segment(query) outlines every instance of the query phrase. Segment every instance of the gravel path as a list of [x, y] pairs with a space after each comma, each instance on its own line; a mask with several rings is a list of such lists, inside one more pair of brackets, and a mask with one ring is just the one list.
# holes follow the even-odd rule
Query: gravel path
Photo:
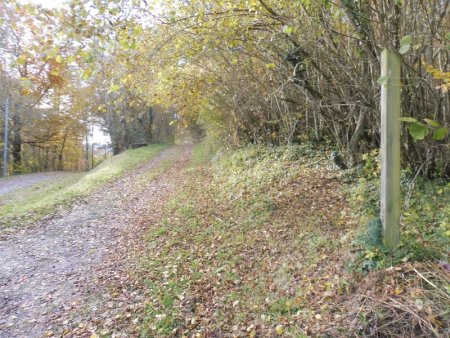
[[[92, 292], [103, 278], [109, 279], [121, 269], [116, 266], [127, 255], [126, 251], [133, 239], [133, 234], [140, 233], [142, 224], [150, 218], [151, 206], [165, 200], [169, 193], [177, 187], [171, 178], [187, 164], [190, 154], [190, 146], [168, 148], [151, 161], [127, 174], [115, 182], [108, 185], [76, 205], [64, 215], [6, 236], [0, 242], [0, 338], [52, 336], [55, 332], [61, 332], [65, 325], [70, 326], [66, 314], [85, 301], [87, 289]], [[165, 163], [171, 163], [169, 168], [162, 167]]]
[[59, 178], [72, 175], [74, 173], [68, 172], [59, 172], [50, 172], [29, 174], [14, 176], [9, 177], [0, 179], [0, 196], [1, 196], [19, 189], [29, 187], [41, 182], [53, 180], [56, 178]]

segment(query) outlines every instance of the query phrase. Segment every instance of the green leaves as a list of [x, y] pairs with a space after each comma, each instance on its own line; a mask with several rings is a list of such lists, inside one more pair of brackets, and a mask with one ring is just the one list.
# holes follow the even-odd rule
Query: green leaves
[[433, 120], [426, 118], [424, 118], [424, 120], [429, 126], [436, 127], [440, 127], [440, 124], [437, 122]]
[[84, 71], [82, 77], [84, 81], [85, 79], [85, 81], [89, 79], [93, 71], [91, 68], [86, 68]]
[[408, 128], [410, 135], [416, 140], [422, 140], [428, 135], [429, 131], [429, 130], [425, 124], [418, 122], [414, 122], [410, 124]]
[[433, 136], [433, 140], [437, 141], [441, 141], [445, 139], [449, 133], [449, 129], [447, 128], [442, 127], [435, 130]]
[[133, 29], [133, 34], [135, 37], [139, 37], [140, 36], [143, 34], [143, 29], [141, 25], [139, 24], [137, 24]]
[[293, 33], [294, 29], [292, 26], [290, 26], [284, 25], [282, 29], [282, 32], [287, 35], [291, 35]]
[[411, 46], [413, 40], [412, 35], [405, 35], [400, 41], [400, 46], [399, 53], [403, 55], [404, 54], [408, 52], [410, 50]]
[[17, 60], [17, 63], [22, 66], [26, 64], [27, 58], [25, 55], [20, 55]]
[[47, 57], [47, 59], [55, 59], [59, 54], [59, 49], [58, 47], [54, 48], [52, 46], [52, 48], [46, 51]]
[[119, 90], [120, 89], [120, 85], [116, 84], [112, 84], [110, 87], [109, 92], [114, 92]]
[[438, 141], [442, 141], [448, 135], [449, 131], [449, 129], [441, 126], [439, 123], [433, 120], [425, 118], [424, 121], [431, 127], [433, 127], [433, 140]]
[[78, 53], [78, 55], [82, 58], [83, 62], [88, 63], [92, 63], [94, 60], [95, 59], [93, 55], [88, 51], [84, 50], [80, 50]]
[[417, 122], [417, 119], [410, 117], [402, 117], [401, 116], [400, 121], [404, 122], [408, 122], [412, 123]]
[[427, 123], [425, 124], [412, 117], [402, 117], [399, 121], [410, 123], [408, 127], [409, 133], [414, 140], [421, 140], [425, 139], [425, 137], [429, 135], [430, 131], [434, 132], [433, 133], [433, 141], [441, 141], [445, 139], [449, 133], [449, 129], [441, 126], [439, 123], [433, 120], [426, 118], [422, 119]]

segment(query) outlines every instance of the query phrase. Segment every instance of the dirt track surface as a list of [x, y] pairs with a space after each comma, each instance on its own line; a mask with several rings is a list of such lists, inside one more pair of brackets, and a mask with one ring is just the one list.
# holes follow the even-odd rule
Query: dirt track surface
[[13, 192], [19, 189], [26, 188], [45, 181], [49, 181], [58, 178], [71, 175], [73, 173], [67, 172], [47, 172], [43, 173], [39, 173], [29, 174], [14, 176], [9, 177], [0, 179], [0, 196]]
[[[126, 278], [121, 272], [129, 256], [129, 250], [137, 240], [145, 234], [145, 224], [152, 221], [161, 211], [161, 207], [177, 186], [176, 177], [188, 161], [190, 154], [190, 146], [168, 148], [151, 161], [125, 175], [117, 181], [108, 185], [76, 205], [64, 214], [44, 223], [10, 234], [0, 241], [0, 338], [56, 336], [77, 336], [72, 333], [74, 319], [69, 315], [74, 308], [80, 309], [93, 308], [94, 313], [99, 305], [97, 300], [88, 301], [85, 297], [104, 292], [101, 286], [106, 281], [121, 279], [116, 284], [127, 283]], [[102, 321], [111, 320], [112, 313], [106, 312]], [[132, 333], [122, 333], [115, 336], [132, 336]], [[114, 304], [104, 304], [100, 306], [116, 308]], [[168, 168], [161, 169], [164, 163], [170, 163]]]

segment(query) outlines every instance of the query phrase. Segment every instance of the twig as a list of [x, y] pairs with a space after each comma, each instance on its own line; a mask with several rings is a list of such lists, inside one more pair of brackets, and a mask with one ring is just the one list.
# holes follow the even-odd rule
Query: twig
[[407, 211], [409, 208], [409, 202], [412, 196], [413, 190], [415, 186], [415, 182], [422, 168], [426, 162], [423, 162], [417, 171], [414, 177], [409, 186], [408, 192], [406, 195], [404, 205], [404, 211]]
[[414, 268], [414, 271], [423, 279], [429, 284], [435, 288], [437, 289], [437, 286], [435, 285], [425, 277], [418, 271]]

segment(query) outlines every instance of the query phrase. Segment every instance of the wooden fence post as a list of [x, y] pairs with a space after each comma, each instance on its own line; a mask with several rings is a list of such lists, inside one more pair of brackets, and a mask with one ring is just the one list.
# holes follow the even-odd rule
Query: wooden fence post
[[381, 99], [381, 184], [380, 214], [383, 230], [383, 243], [388, 249], [393, 249], [398, 245], [400, 238], [399, 221], [400, 223], [400, 99], [400, 58], [396, 53], [385, 48], [382, 53], [381, 62], [381, 76], [382, 80]]

